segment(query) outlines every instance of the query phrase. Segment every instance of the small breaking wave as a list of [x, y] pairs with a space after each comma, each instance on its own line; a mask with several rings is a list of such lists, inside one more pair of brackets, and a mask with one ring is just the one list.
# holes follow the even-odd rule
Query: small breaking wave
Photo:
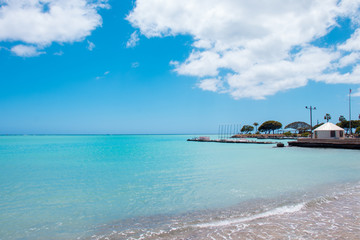
[[194, 226], [202, 228], [213, 227], [217, 227], [226, 226], [230, 225], [235, 224], [252, 221], [258, 219], [264, 218], [277, 215], [281, 215], [286, 214], [298, 212], [306, 206], [306, 203], [301, 203], [296, 205], [290, 206], [286, 206], [275, 208], [275, 209], [251, 216], [239, 218], [235, 219], [218, 221], [217, 222], [198, 224]]
[[360, 232], [358, 223], [360, 219], [360, 190], [359, 183], [336, 186], [325, 193], [319, 191], [315, 194], [308, 193], [304, 195], [292, 195], [288, 198], [272, 199], [262, 199], [243, 202], [239, 205], [225, 209], [193, 212], [185, 215], [151, 216], [147, 220], [143, 218], [135, 219], [124, 225], [120, 224], [113, 225], [108, 229], [89, 238], [101, 240], [110, 239], [117, 240], [124, 239], [156, 239], [160, 240], [195, 239], [283, 239], [287, 238], [302, 239], [333, 239], [333, 235], [338, 239], [358, 239]]

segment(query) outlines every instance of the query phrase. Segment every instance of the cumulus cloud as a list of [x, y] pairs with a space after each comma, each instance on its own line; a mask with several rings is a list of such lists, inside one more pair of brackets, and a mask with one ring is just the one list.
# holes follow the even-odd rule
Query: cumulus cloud
[[[171, 63], [178, 74], [198, 77], [200, 82], [196, 85], [201, 89], [221, 93], [226, 92], [236, 99], [243, 98], [263, 99], [279, 92], [303, 86], [310, 80], [329, 83], [360, 83], [357, 79], [360, 47], [360, 29], [355, 30], [351, 37], [342, 44], [323, 47], [314, 45], [314, 41], [325, 36], [335, 27], [339, 26], [338, 19], [350, 18], [355, 28], [360, 24], [359, 17], [360, 0], [305, 0], [301, 1], [289, 0], [260, 1], [230, 0], [217, 1], [213, 0], [137, 0], [134, 8], [126, 18], [131, 24], [147, 37], [161, 37], [181, 35], [191, 35], [193, 39], [193, 50], [184, 62], [172, 61]], [[349, 72], [343, 73], [339, 69], [352, 66]]]
[[360, 58], [360, 52], [350, 52], [352, 53], [343, 56], [339, 61], [339, 67], [345, 67], [352, 64], [356, 63]]
[[11, 52], [18, 56], [25, 57], [32, 57], [37, 56], [41, 54], [42, 54], [46, 53], [44, 52], [39, 51], [36, 47], [32, 46], [23, 45], [19, 44], [21, 45], [17, 45], [11, 48]]
[[360, 29], [358, 29], [353, 33], [355, 34], [352, 34], [351, 38], [350, 38], [343, 44], [339, 46], [339, 50], [340, 49], [347, 51], [357, 50], [358, 52], [360, 49]]
[[103, 8], [109, 8], [105, 0], [5, 0], [0, 0], [0, 41], [19, 41], [33, 48], [35, 47], [40, 48], [51, 45], [53, 42], [64, 43], [68, 43], [80, 41], [89, 36], [94, 29], [102, 25], [102, 18], [98, 13], [98, 9]]
[[126, 44], [127, 49], [128, 48], [131, 48], [135, 47], [140, 39], [139, 40], [139, 35], [137, 31], [135, 31], [131, 34], [130, 38]]
[[220, 79], [212, 78], [208, 78], [210, 79], [205, 79], [201, 81], [198, 85], [201, 89], [209, 91], [216, 92], [222, 89], [222, 81]]

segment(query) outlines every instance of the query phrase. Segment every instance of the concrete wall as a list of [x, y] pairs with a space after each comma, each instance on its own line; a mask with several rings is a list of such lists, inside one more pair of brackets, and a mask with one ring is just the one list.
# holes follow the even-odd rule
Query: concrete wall
[[[331, 131], [314, 131], [314, 137], [317, 139], [333, 139], [344, 138], [344, 131], [336, 130], [335, 131], [335, 137], [331, 137]], [[340, 132], [343, 132], [342, 137], [340, 136]]]

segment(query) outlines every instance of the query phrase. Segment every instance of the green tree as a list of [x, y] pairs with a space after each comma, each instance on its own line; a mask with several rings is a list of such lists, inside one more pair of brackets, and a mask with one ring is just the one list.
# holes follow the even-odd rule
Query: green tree
[[331, 115], [327, 113], [326, 114], [324, 117], [325, 121], [326, 119], [328, 123], [331, 118]]
[[288, 132], [284, 132], [283, 135], [287, 137], [291, 137], [292, 135], [292, 134], [289, 130]]
[[354, 120], [352, 121], [352, 125], [355, 129], [356, 128], [360, 127], [360, 120]]
[[248, 134], [248, 133], [253, 131], [254, 129], [254, 127], [250, 125], [244, 125], [241, 130], [241, 132]]
[[[348, 133], [349, 127], [350, 129], [350, 125], [349, 121], [345, 120], [342, 121], [336, 124], [338, 126], [345, 129]], [[360, 120], [352, 120], [351, 122], [351, 126], [352, 128], [356, 128], [360, 127]]]
[[357, 127], [355, 131], [356, 134], [360, 134], [360, 127]]
[[340, 115], [339, 120], [341, 122], [346, 121], [346, 118], [342, 115]]
[[[349, 121], [345, 120], [338, 122], [336, 125], [346, 130], [347, 133], [349, 129]], [[339, 119], [340, 121], [340, 118]]]
[[[256, 129], [255, 132], [257, 132], [257, 127], [259, 124], [260, 123], [254, 122], [253, 125], [254, 125]], [[360, 114], [359, 117], [360, 119]]]
[[310, 130], [311, 126], [308, 124], [304, 122], [298, 121], [296, 122], [294, 122], [289, 124], [285, 126], [285, 129], [290, 128], [297, 130], [300, 134], [301, 133], [307, 130]]
[[349, 121], [347, 121], [345, 117], [342, 115], [340, 115], [339, 119], [339, 123], [335, 124], [338, 126], [346, 130], [347, 133], [349, 129]]
[[280, 129], [282, 128], [282, 124], [280, 122], [272, 120], [264, 122], [259, 128], [259, 131], [264, 132], [268, 132], [269, 134], [272, 130], [273, 132], [273, 134], [275, 130]]

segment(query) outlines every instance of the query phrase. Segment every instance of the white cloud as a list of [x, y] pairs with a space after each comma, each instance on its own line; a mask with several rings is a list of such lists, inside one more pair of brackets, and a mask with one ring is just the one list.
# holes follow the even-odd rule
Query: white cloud
[[343, 44], [339, 46], [339, 49], [346, 50], [344, 51], [360, 50], [360, 29], [358, 29], [353, 33], [355, 34], [352, 34], [351, 38], [350, 38]]
[[130, 38], [126, 44], [127, 49], [128, 48], [131, 48], [135, 47], [140, 39], [139, 40], [139, 35], [137, 31], [135, 31], [131, 34]]
[[339, 61], [339, 67], [343, 67], [348, 66], [357, 62], [360, 58], [360, 52], [353, 52], [349, 54], [342, 57]]
[[214, 76], [218, 75], [219, 71], [218, 72], [219, 64], [221, 64], [221, 60], [219, 54], [213, 51], [193, 51], [189, 57], [183, 64], [177, 65], [176, 70], [179, 74], [188, 75], [201, 76], [199, 77], [210, 76]]
[[209, 91], [216, 92], [222, 89], [222, 81], [220, 79], [212, 78], [208, 78], [210, 79], [205, 79], [201, 81], [198, 85], [198, 87], [204, 90]]
[[356, 97], [360, 97], [360, 88], [358, 88], [355, 93], [352, 94], [352, 96]]
[[[360, 29], [356, 30], [349, 40], [337, 46], [317, 47], [312, 45], [313, 41], [328, 34], [331, 30], [338, 25], [336, 21], [340, 18], [350, 18], [354, 25], [360, 24], [359, 17], [360, 0], [305, 0], [301, 1], [287, 0], [260, 1], [230, 0], [217, 1], [213, 0], [137, 0], [135, 6], [126, 19], [146, 37], [160, 37], [180, 35], [191, 35], [194, 41], [192, 45], [193, 50], [184, 62], [170, 61], [178, 74], [194, 76], [200, 78], [198, 86], [202, 89], [221, 93], [226, 92], [236, 99], [243, 98], [263, 99], [278, 92], [307, 85], [308, 80], [320, 81], [328, 83], [357, 83], [359, 58], [359, 53], [353, 51], [360, 50]], [[341, 74], [339, 68], [348, 67], [354, 65], [351, 72]]]
[[357, 65], [353, 68], [352, 72], [350, 72], [342, 74], [338, 72], [334, 72], [320, 75], [316, 78], [317, 81], [321, 81], [330, 84], [340, 84], [338, 83], [345, 84], [360, 84], [360, 65]]
[[46, 53], [44, 52], [39, 51], [36, 47], [32, 46], [22, 45], [17, 45], [11, 48], [11, 52], [18, 56], [25, 57], [32, 57], [40, 55]]
[[0, 5], [0, 41], [19, 41], [40, 48], [51, 45], [52, 42], [69, 43], [77, 41], [82, 41], [85, 37], [89, 36], [94, 29], [102, 25], [102, 19], [97, 10], [100, 8], [107, 8], [106, 0], [16, 0], [2, 0], [3, 5]]
[[91, 51], [95, 48], [95, 44], [92, 42], [88, 40], [87, 43], [88, 43], [88, 47], [87, 47], [89, 51]]

